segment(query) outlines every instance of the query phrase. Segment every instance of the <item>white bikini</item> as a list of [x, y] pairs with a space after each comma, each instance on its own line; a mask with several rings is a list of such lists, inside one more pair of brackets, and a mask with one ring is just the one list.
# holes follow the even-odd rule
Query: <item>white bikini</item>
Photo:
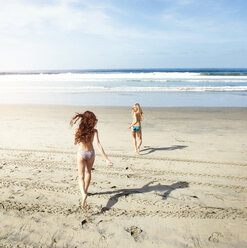
[[78, 152], [84, 160], [88, 160], [92, 159], [95, 155], [95, 151], [93, 150], [78, 150]]

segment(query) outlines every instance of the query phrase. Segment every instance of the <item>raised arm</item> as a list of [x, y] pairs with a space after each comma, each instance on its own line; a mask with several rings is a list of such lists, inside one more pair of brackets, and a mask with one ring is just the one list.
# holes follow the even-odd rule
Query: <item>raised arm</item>
[[99, 151], [106, 161], [109, 166], [112, 166], [113, 164], [108, 158], [104, 151], [104, 150], [99, 140], [99, 137], [98, 132], [99, 131], [95, 130], [95, 137], [97, 146]]

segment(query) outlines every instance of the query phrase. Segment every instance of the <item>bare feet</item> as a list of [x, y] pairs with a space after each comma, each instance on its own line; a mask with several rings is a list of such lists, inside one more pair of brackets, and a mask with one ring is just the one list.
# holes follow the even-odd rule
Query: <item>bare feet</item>
[[87, 200], [87, 194], [84, 194], [82, 197], [81, 207], [84, 209], [87, 207], [86, 198]]

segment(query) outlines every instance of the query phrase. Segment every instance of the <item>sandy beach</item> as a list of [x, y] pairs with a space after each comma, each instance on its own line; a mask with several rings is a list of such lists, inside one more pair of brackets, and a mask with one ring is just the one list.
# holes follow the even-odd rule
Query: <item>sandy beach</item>
[[[130, 107], [89, 107], [45, 105], [0, 105], [0, 247], [162, 247], [175, 248], [186, 247], [247, 247], [247, 108], [144, 108], [145, 119], [142, 124], [143, 132], [143, 145], [140, 155], [135, 154], [128, 125], [131, 121]], [[75, 112], [83, 112], [87, 110], [93, 111], [99, 120], [97, 127], [101, 142], [107, 154], [114, 164], [113, 168], [109, 168], [96, 149], [96, 157], [88, 199], [88, 209], [84, 211], [80, 208], [80, 194], [77, 179], [76, 154], [77, 147], [73, 145], [73, 137], [74, 129], [69, 127], [69, 121]]]

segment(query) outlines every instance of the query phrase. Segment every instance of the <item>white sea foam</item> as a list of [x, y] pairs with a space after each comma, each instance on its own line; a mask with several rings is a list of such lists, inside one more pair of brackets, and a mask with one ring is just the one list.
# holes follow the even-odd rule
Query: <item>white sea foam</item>
[[122, 81], [127, 80], [153, 81], [151, 80], [157, 81], [178, 80], [197, 80], [200, 82], [204, 80], [225, 80], [229, 81], [242, 80], [247, 81], [247, 76], [214, 76], [212, 75], [208, 76], [204, 75], [200, 75], [200, 73], [191, 73], [183, 72], [185, 73], [177, 72], [154, 72], [152, 73], [77, 73], [71, 73], [49, 74], [26, 74], [0, 75], [0, 82], [72, 82], [95, 81]]
[[71, 73], [49, 74], [26, 74], [0, 75], [0, 93], [74, 93], [97, 92], [207, 92], [218, 92], [241, 91], [247, 91], [247, 76], [211, 76], [200, 75], [200, 73], [155, 72], [151, 73], [136, 73]]

